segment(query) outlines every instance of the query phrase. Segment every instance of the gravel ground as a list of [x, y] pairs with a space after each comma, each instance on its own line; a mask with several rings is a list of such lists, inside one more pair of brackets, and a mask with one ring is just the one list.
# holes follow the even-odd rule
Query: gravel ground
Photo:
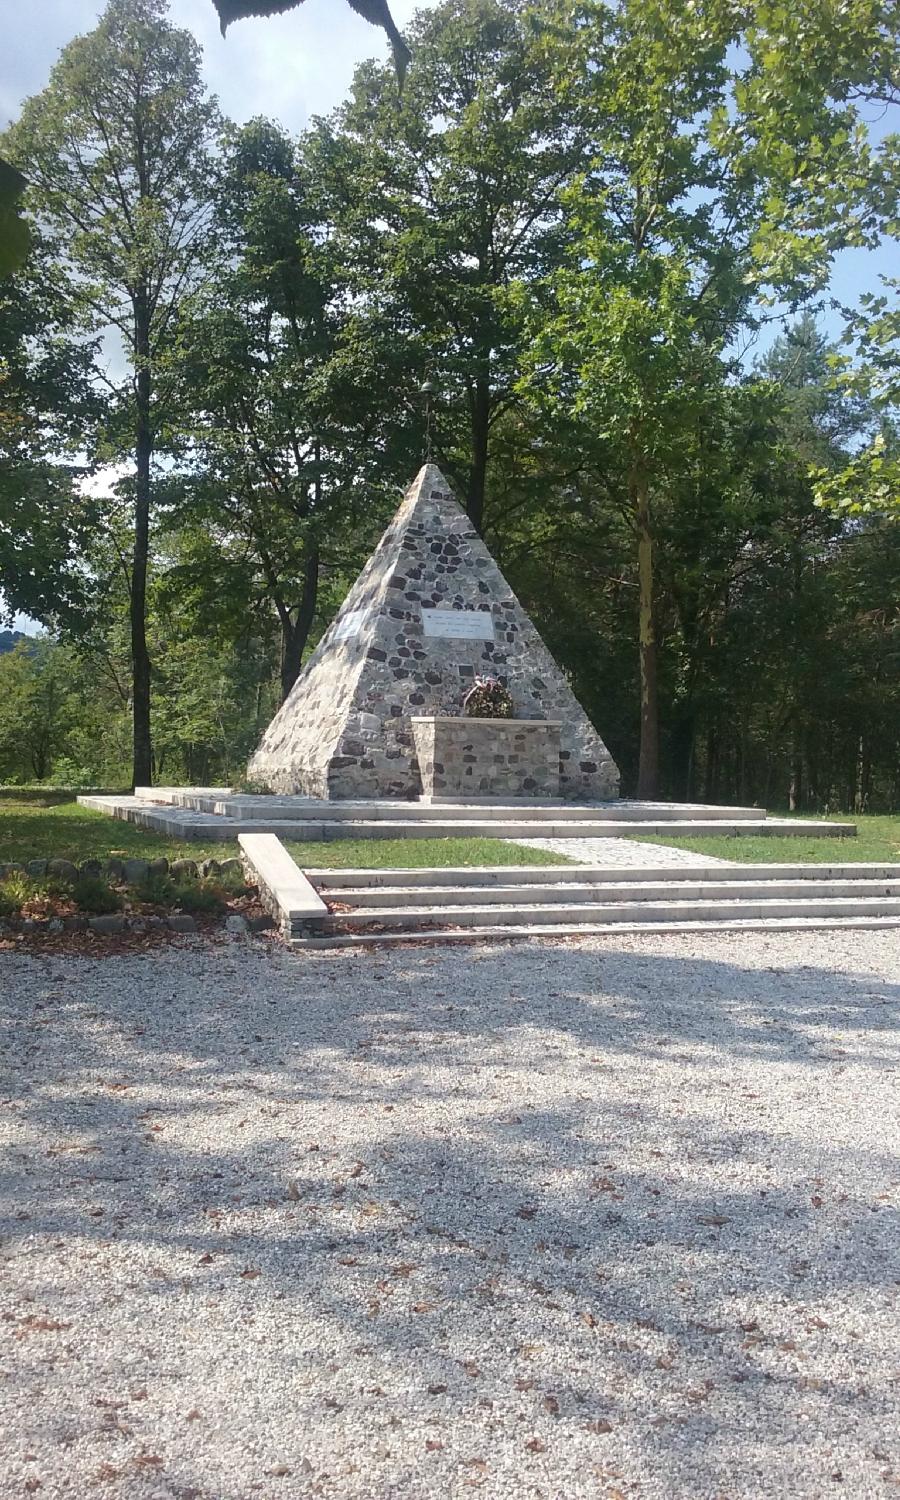
[[135, 1500], [224, 1500], [484, 1496], [507, 1500], [727, 1500], [897, 1495], [900, 1485], [897, 1190], [900, 933], [888, 932], [630, 939], [310, 955], [222, 940], [104, 958], [0, 952], [4, 1228], [0, 1242], [0, 1495]]
[[525, 838], [508, 842], [551, 851], [582, 863], [598, 866], [636, 869], [687, 866], [725, 865], [733, 862], [687, 850], [643, 843], [624, 838]]

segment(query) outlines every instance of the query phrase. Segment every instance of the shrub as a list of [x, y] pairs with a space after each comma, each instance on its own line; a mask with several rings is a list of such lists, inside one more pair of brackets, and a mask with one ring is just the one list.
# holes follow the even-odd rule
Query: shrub
[[24, 905], [37, 896], [44, 893], [44, 886], [32, 878], [22, 873], [14, 872], [5, 876], [0, 883], [0, 917], [9, 917], [19, 912]]
[[176, 883], [165, 874], [157, 873], [151, 873], [146, 879], [137, 884], [130, 887], [128, 892], [130, 897], [138, 902], [165, 907], [171, 907], [175, 901]]
[[187, 913], [216, 914], [222, 911], [227, 902], [227, 893], [218, 881], [206, 879], [178, 884], [175, 888], [174, 904]]
[[138, 885], [131, 887], [129, 893], [134, 900], [168, 909], [177, 907], [185, 912], [204, 914], [216, 914], [224, 908], [232, 891], [227, 890], [219, 878], [196, 879], [188, 877], [178, 879], [163, 875], [152, 875]]
[[71, 896], [79, 910], [95, 915], [100, 915], [115, 912], [121, 908], [122, 900], [119, 894], [102, 878], [94, 876], [81, 876], [70, 886]]

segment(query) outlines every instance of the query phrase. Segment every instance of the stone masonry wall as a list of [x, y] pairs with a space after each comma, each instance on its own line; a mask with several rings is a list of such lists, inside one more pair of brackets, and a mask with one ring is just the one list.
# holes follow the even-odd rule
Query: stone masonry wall
[[[459, 716], [463, 696], [478, 675], [495, 675], [510, 688], [518, 718], [561, 721], [559, 795], [571, 799], [604, 800], [618, 796], [618, 770], [559, 668], [436, 466], [422, 468], [378, 545], [266, 733], [249, 766], [249, 774], [278, 792], [334, 798], [416, 797], [422, 790], [411, 722], [413, 716]], [[490, 639], [448, 637], [426, 633], [425, 610], [488, 614]]]
[[412, 728], [423, 795], [439, 797], [559, 797], [560, 724], [550, 721], [524, 721], [470, 717], [454, 718], [412, 718]]

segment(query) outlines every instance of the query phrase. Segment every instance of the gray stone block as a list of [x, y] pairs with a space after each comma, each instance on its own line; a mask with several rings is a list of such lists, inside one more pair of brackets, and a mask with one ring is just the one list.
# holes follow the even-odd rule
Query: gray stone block
[[114, 935], [122, 933], [125, 929], [125, 917], [120, 913], [107, 913], [88, 918], [88, 927], [94, 932], [101, 935]]
[[235, 877], [239, 878], [243, 876], [243, 865], [240, 858], [232, 857], [220, 862], [219, 867], [219, 875], [224, 876]]
[[91, 878], [100, 878], [103, 873], [102, 861], [93, 857], [79, 862], [78, 871], [80, 877]]
[[123, 859], [114, 856], [107, 859], [106, 863], [105, 872], [107, 878], [114, 883], [120, 883], [124, 881], [125, 877], [125, 863]]
[[151, 876], [164, 876], [168, 874], [169, 870], [169, 862], [167, 858], [163, 857], [159, 857], [149, 861], [149, 868]]
[[129, 884], [139, 884], [147, 880], [150, 872], [150, 863], [147, 859], [131, 857], [124, 860], [125, 881]]
[[35, 859], [27, 862], [26, 867], [28, 875], [34, 878], [39, 878], [45, 875], [47, 871], [48, 861], [45, 859]]
[[181, 914], [176, 913], [171, 915], [167, 919], [167, 925], [171, 931], [183, 933], [193, 933], [197, 931], [197, 927], [193, 916], [185, 913]]
[[51, 859], [47, 864], [46, 874], [67, 881], [74, 882], [78, 877], [78, 869], [72, 861], [65, 859]]
[[248, 928], [252, 932], [257, 932], [270, 929], [276, 925], [274, 919], [267, 913], [256, 915], [252, 915], [246, 919]]
[[231, 913], [226, 918], [224, 924], [224, 930], [229, 933], [237, 935], [242, 935], [247, 933], [248, 929], [248, 924], [246, 919], [239, 913]]
[[220, 862], [214, 858], [208, 858], [201, 862], [199, 868], [199, 873], [202, 878], [207, 878], [218, 875], [221, 869]]
[[198, 866], [196, 860], [186, 858], [173, 861], [170, 865], [169, 873], [175, 879], [198, 878]]

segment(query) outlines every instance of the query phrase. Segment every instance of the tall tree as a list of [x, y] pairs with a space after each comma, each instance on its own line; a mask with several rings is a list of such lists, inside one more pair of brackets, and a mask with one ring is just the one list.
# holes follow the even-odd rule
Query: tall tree
[[557, 195], [577, 153], [555, 100], [547, 70], [533, 48], [534, 25], [527, 7], [518, 0], [445, 0], [436, 9], [421, 13], [410, 29], [413, 59], [401, 101], [389, 70], [368, 63], [358, 70], [350, 100], [319, 133], [325, 168], [331, 174], [335, 219], [382, 355], [381, 383], [389, 404], [422, 432], [414, 394], [427, 375], [438, 385], [434, 440], [437, 457], [464, 495], [468, 513], [479, 530], [483, 527], [492, 445], [499, 420], [520, 399], [515, 392], [525, 337], [520, 308], [510, 294], [518, 281], [544, 275], [557, 260], [562, 217]]
[[111, 0], [96, 29], [65, 47], [44, 91], [26, 102], [20, 121], [9, 132], [5, 149], [30, 180], [27, 198], [37, 222], [56, 234], [93, 329], [105, 335], [110, 369], [115, 370], [123, 354], [128, 373], [110, 378], [113, 409], [105, 456], [134, 459], [133, 543], [130, 573], [130, 617], [133, 711], [133, 774], [136, 783], [152, 780], [151, 668], [146, 629], [146, 595], [155, 452], [166, 420], [167, 390], [162, 368], [181, 300], [202, 270], [202, 248], [208, 219], [210, 147], [217, 124], [216, 105], [204, 95], [198, 47], [189, 34], [170, 25], [163, 0]]
[[21, 610], [48, 624], [78, 629], [92, 593], [90, 572], [83, 566], [84, 552], [97, 518], [95, 507], [81, 492], [79, 454], [104, 409], [89, 380], [95, 348], [84, 337], [78, 307], [54, 246], [42, 236], [31, 235], [31, 250], [23, 265], [0, 281], [0, 610]]
[[216, 197], [216, 234], [219, 262], [214, 285], [189, 300], [181, 320], [178, 366], [188, 514], [203, 525], [203, 536], [178, 565], [184, 576], [208, 566], [230, 574], [247, 606], [267, 600], [277, 614], [281, 636], [281, 689], [286, 697], [297, 675], [318, 608], [321, 571], [337, 567], [355, 529], [375, 536], [365, 517], [374, 510], [377, 527], [384, 490], [384, 446], [376, 440], [380, 414], [372, 378], [374, 357], [348, 293], [340, 248], [325, 219], [315, 153], [270, 122], [258, 119], [229, 136]]
[[776, 99], [772, 81], [785, 75], [784, 43], [771, 33], [781, 7], [759, 7], [745, 14], [725, 0], [704, 0], [676, 11], [662, 0], [576, 1], [563, 5], [558, 30], [546, 34], [559, 88], [590, 144], [590, 161], [567, 195], [574, 237], [569, 262], [553, 279], [557, 313], [543, 325], [534, 350], [532, 388], [581, 416], [587, 442], [604, 448], [606, 466], [630, 504], [638, 559], [641, 737], [638, 794], [656, 795], [659, 771], [658, 644], [654, 508], [665, 491], [692, 470], [696, 451], [727, 418], [730, 353], [742, 331], [753, 331], [773, 299], [796, 306], [823, 286], [836, 248], [873, 242], [878, 220], [867, 193], [873, 158], [848, 95], [847, 80], [865, 69], [865, 37], [862, 30], [824, 64], [814, 30], [798, 38], [809, 71], [795, 76], [793, 90]]

